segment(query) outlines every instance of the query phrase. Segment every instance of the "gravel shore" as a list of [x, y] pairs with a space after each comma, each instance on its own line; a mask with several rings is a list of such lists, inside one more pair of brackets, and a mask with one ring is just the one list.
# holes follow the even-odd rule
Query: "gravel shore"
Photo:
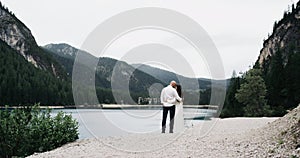
[[63, 146], [55, 150], [43, 153], [38, 153], [31, 156], [31, 158], [42, 157], [68, 157], [72, 158], [79, 157], [294, 157], [300, 157], [300, 149], [298, 146], [300, 142], [299, 138], [300, 118], [300, 109], [299, 107], [282, 118], [243, 118], [213, 119], [216, 123], [211, 130], [200, 123], [188, 129], [182, 133], [166, 134], [155, 133], [147, 134], [134, 134], [126, 136], [96, 138], [77, 141]]

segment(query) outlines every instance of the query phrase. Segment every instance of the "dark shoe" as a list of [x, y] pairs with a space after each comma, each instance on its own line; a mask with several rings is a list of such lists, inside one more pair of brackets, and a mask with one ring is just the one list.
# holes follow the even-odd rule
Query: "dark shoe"
[[169, 131], [169, 133], [173, 133], [173, 131]]
[[165, 133], [164, 129], [161, 133]]

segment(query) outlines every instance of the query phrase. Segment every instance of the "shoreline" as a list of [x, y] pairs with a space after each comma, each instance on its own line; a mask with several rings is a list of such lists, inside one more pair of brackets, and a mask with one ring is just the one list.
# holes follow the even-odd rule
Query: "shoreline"
[[[38, 106], [42, 109], [48, 109], [46, 108], [53, 109], [138, 109], [136, 110], [140, 109], [144, 110], [149, 109], [158, 109], [162, 108], [162, 105], [140, 105], [118, 104], [100, 104], [96, 105], [77, 105], [59, 106]], [[217, 110], [219, 107], [216, 105], [183, 105], [184, 108], [189, 108], [206, 109]], [[22, 107], [23, 106], [8, 106], [9, 109], [14, 109]], [[5, 106], [0, 106], [0, 109], [4, 109], [7, 107]]]
[[[223, 119], [215, 118], [211, 121], [204, 121], [201, 123], [189, 128], [182, 133], [166, 134], [157, 133], [141, 134], [132, 134], [124, 136], [112, 136], [86, 139], [80, 140], [63, 146], [54, 150], [48, 152], [35, 154], [29, 157], [68, 157], [72, 158], [77, 157], [244, 157], [248, 155], [247, 150], [245, 151], [245, 147], [249, 138], [253, 137], [253, 132], [268, 125], [278, 119], [276, 118], [269, 118], [265, 117], [261, 118], [252, 118], [239, 117], [235, 118], [229, 118]], [[212, 129], [205, 135], [200, 135], [205, 131], [210, 129], [204, 122], [212, 122], [216, 120], [216, 123]], [[254, 150], [258, 146], [253, 146]]]

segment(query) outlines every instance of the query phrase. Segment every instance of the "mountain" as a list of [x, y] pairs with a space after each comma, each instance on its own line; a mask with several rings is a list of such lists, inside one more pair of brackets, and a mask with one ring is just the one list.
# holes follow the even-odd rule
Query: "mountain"
[[[102, 95], [98, 94], [98, 98], [103, 98], [101, 102], [105, 102], [104, 101], [103, 95], [109, 96], [110, 103], [113, 103], [112, 90], [111, 83], [115, 83], [113, 88], [119, 91], [125, 92], [129, 88], [122, 85], [129, 83], [129, 87], [130, 93], [133, 99], [137, 101], [138, 97], [142, 96], [146, 97], [149, 95], [148, 90], [153, 84], [158, 83], [163, 84], [162, 82], [155, 78], [133, 67], [125, 62], [116, 60], [111, 58], [104, 57], [98, 58], [84, 51], [71, 46], [67, 44], [49, 44], [43, 47], [46, 50], [64, 67], [68, 74], [72, 74], [73, 70], [74, 63], [77, 55], [79, 53], [88, 61], [98, 61], [95, 77], [96, 81], [96, 88], [102, 91]], [[85, 70], [82, 72], [92, 72], [92, 69], [82, 63], [79, 62], [79, 68]], [[123, 99], [125, 102], [131, 99]]]
[[[67, 44], [61, 43], [63, 44], [49, 44], [43, 47], [52, 54], [55, 59], [66, 69], [68, 74], [72, 74], [75, 58], [80, 51], [87, 60], [92, 62], [96, 60], [98, 63], [96, 71], [96, 87], [106, 91], [105, 95], [112, 96], [111, 91], [112, 88], [117, 89], [119, 91], [126, 91], [128, 87], [122, 87], [128, 83], [129, 81], [129, 89], [132, 97], [136, 100], [140, 96], [149, 96], [149, 89], [156, 87], [158, 92], [154, 95], [158, 98], [162, 87], [169, 84], [170, 80], [175, 80], [183, 86], [185, 92], [186, 104], [208, 104], [210, 101], [211, 89], [212, 83], [217, 87], [222, 87], [226, 81], [222, 80], [214, 80], [199, 78], [190, 78], [175, 74], [175, 73], [164, 70], [146, 65], [138, 64], [129, 65], [128, 63], [110, 58], [105, 57], [97, 58], [88, 53], [84, 51], [71, 46]], [[80, 64], [81, 69], [85, 70], [82, 72], [91, 72], [92, 70], [83, 64]], [[116, 81], [118, 82], [111, 88], [111, 83], [113, 83]], [[99, 98], [103, 98], [103, 95], [97, 97]], [[200, 96], [200, 101], [196, 99]], [[162, 86], [158, 86], [159, 83]]]
[[48, 71], [52, 73], [56, 77], [65, 79], [66, 75], [64, 71], [58, 63], [47, 53], [41, 48], [37, 44], [29, 28], [25, 26], [25, 24], [20, 21], [15, 15], [6, 8], [0, 3], [0, 40], [4, 41], [8, 45], [12, 48], [18, 53], [22, 55], [25, 59], [39, 69]]
[[[63, 67], [67, 67], [71, 68], [66, 71], [71, 74], [73, 69], [73, 66], [77, 53], [82, 53], [85, 58], [92, 61], [97, 59], [98, 63], [96, 73], [97, 78], [100, 79], [99, 78], [103, 79], [107, 81], [107, 85], [105, 84], [99, 86], [104, 86], [102, 87], [106, 88], [110, 87], [110, 84], [113, 71], [118, 72], [123, 75], [119, 76], [121, 80], [122, 79], [125, 79], [127, 75], [125, 74], [129, 74], [133, 72], [134, 75], [131, 76], [131, 82], [135, 81], [137, 85], [132, 85], [132, 87], [136, 87], [137, 88], [133, 88], [136, 92], [140, 92], [148, 89], [144, 87], [146, 87], [150, 85], [150, 83], [161, 83], [161, 82], [154, 78], [141, 71], [137, 70], [133, 67], [125, 62], [116, 60], [111, 58], [104, 57], [98, 58], [92, 55], [85, 51], [84, 51], [63, 43], [64, 44], [49, 44], [43, 47], [46, 49], [50, 52], [52, 53], [53, 57], [57, 59]], [[60, 60], [59, 58], [61, 58], [65, 59], [65, 61]], [[67, 62], [65, 62], [66, 60], [70, 60]], [[70, 62], [72, 62], [72, 66], [71, 63], [69, 63]], [[149, 80], [149, 84], [148, 82], [147, 80]], [[139, 89], [141, 90], [136, 90]]]
[[298, 2], [296, 6], [293, 3], [291, 12], [284, 12], [284, 14], [283, 18], [279, 21], [274, 23], [273, 29], [273, 33], [265, 40], [263, 44], [263, 48], [261, 49], [259, 57], [257, 61], [260, 65], [262, 65], [279, 51], [282, 53], [282, 57], [284, 64], [285, 65], [286, 65], [290, 56], [290, 54], [295, 53], [297, 52], [292, 52], [298, 50], [299, 50], [300, 44], [300, 28], [299, 30], [300, 22], [300, 2]]
[[[97, 58], [90, 54], [84, 51], [78, 49], [67, 44], [63, 43], [61, 44], [50, 44], [46, 45], [43, 47], [42, 48], [56, 60], [66, 71], [68, 76], [70, 76], [72, 75], [73, 67], [74, 62], [77, 54], [80, 53], [84, 54], [85, 58], [86, 58], [89, 60], [98, 60]], [[87, 68], [85, 67], [85, 69], [89, 69]]]
[[74, 104], [70, 80], [66, 75], [66, 73], [57, 61], [43, 49], [38, 46], [29, 29], [11, 12], [0, 3], [0, 82], [0, 105], [19, 105], [40, 103], [42, 105], [69, 105]]
[[[297, 107], [300, 102], [300, 84], [299, 80], [300, 76], [300, 0], [296, 5], [292, 5], [288, 11], [285, 11], [282, 19], [274, 23], [272, 34], [264, 41], [263, 46], [253, 68], [240, 77], [235, 75], [231, 79], [231, 81], [227, 91], [226, 97], [222, 112], [221, 117], [231, 117], [254, 116], [260, 113], [264, 116], [279, 117], [284, 116], [287, 112], [287, 111]], [[260, 97], [260, 103], [256, 100], [253, 99], [262, 87], [266, 87]], [[240, 100], [243, 99], [243, 103], [238, 101], [237, 96], [239, 96]], [[254, 106], [248, 103], [251, 102], [260, 106]], [[253, 75], [253, 71], [258, 74]]]
[[263, 69], [264, 79], [266, 83], [267, 89], [267, 94], [268, 104], [277, 109], [276, 111], [280, 111], [278, 115], [282, 115], [285, 113], [285, 109], [291, 109], [297, 106], [300, 102], [300, 84], [299, 80], [300, 76], [300, 13], [300, 0], [296, 6], [292, 5], [291, 10], [284, 12], [284, 15], [282, 19], [274, 24], [273, 33], [265, 40], [258, 59], [255, 65]]
[[60, 43], [62, 44], [49, 44], [44, 46], [44, 48], [45, 48], [53, 53], [66, 58], [75, 59], [76, 57], [77, 52], [80, 51], [80, 50], [69, 45], [64, 43]]
[[[187, 104], [208, 104], [210, 101], [210, 97], [212, 82], [217, 86], [223, 87], [224, 81], [213, 80], [207, 79], [195, 79], [186, 77], [164, 70], [145, 65], [138, 64], [130, 65], [128, 63], [110, 58], [105, 57], [97, 58], [93, 56], [87, 52], [78, 49], [67, 44], [49, 44], [43, 47], [52, 54], [60, 63], [67, 70], [68, 74], [72, 74], [73, 68], [73, 64], [76, 56], [78, 52], [82, 53], [88, 60], [93, 61], [97, 60], [98, 62], [96, 74], [96, 87], [106, 91], [105, 95], [112, 96], [111, 91], [111, 84], [116, 80], [119, 82], [112, 87], [120, 91], [126, 91], [126, 87], [122, 87], [129, 82], [129, 89], [132, 97], [136, 100], [140, 96], [146, 97], [150, 95], [149, 93], [149, 89], [156, 87], [158, 92], [154, 95], [158, 98], [162, 87], [169, 84], [170, 80], [174, 80], [181, 84], [184, 88], [186, 101]], [[91, 72], [91, 69], [81, 64], [80, 67], [86, 72]], [[99, 98], [103, 98], [103, 95], [97, 97]], [[196, 99], [200, 97], [200, 101]], [[200, 87], [197, 86], [199, 83]], [[157, 86], [160, 84], [162, 86]]]

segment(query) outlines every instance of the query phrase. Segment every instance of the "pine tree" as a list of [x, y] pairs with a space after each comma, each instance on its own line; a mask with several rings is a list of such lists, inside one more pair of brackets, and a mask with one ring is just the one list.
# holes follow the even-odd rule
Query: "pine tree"
[[239, 102], [245, 105], [244, 109], [245, 113], [245, 116], [255, 116], [253, 117], [262, 116], [268, 116], [270, 113], [269, 107], [267, 106], [265, 97], [267, 92], [266, 88], [265, 83], [262, 77], [261, 78], [262, 73], [260, 69], [251, 69], [246, 73], [245, 78], [245, 82], [241, 84], [240, 88], [235, 95], [235, 97], [238, 101]]
[[227, 91], [224, 106], [221, 115], [221, 117], [239, 117], [244, 115], [243, 104], [239, 103], [235, 97], [235, 95], [240, 87], [241, 81], [242, 79], [239, 77], [237, 75], [235, 71], [234, 70], [231, 78], [230, 83], [230, 84]]

